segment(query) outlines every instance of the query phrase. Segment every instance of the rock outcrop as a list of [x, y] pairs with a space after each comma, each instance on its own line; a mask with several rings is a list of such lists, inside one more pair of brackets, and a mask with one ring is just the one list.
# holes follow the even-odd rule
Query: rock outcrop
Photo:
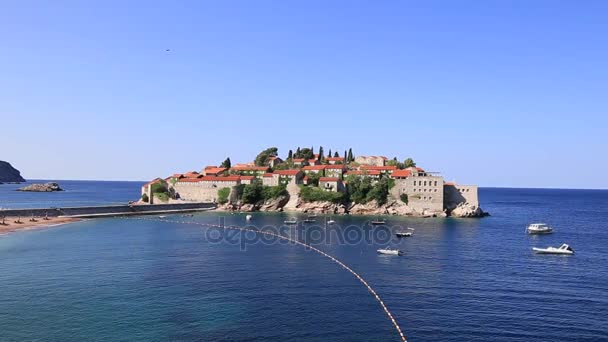
[[4, 182], [13, 183], [18, 183], [25, 182], [25, 179], [20, 175], [20, 171], [16, 169], [9, 163], [5, 161], [0, 161], [0, 183]]
[[475, 217], [481, 217], [489, 215], [483, 211], [480, 207], [468, 204], [469, 203], [460, 203], [456, 208], [452, 209], [449, 216], [456, 217], [464, 218]]
[[59, 185], [58, 183], [52, 182], [48, 182], [50, 183], [40, 184], [33, 184], [17, 189], [17, 191], [38, 192], [48, 192], [59, 191], [63, 191], [63, 190]]

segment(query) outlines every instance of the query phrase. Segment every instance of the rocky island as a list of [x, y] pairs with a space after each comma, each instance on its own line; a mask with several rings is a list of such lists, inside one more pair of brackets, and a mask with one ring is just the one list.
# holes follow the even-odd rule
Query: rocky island
[[33, 184], [17, 189], [17, 191], [32, 192], [46, 192], [63, 191], [63, 190], [59, 185], [58, 183], [52, 182], [47, 182], [49, 183], [39, 184]]
[[18, 183], [25, 182], [25, 179], [21, 176], [20, 171], [16, 169], [9, 163], [5, 161], [0, 161], [0, 184], [5, 183]]
[[232, 165], [229, 157], [218, 166], [208, 166], [199, 171], [191, 171], [153, 180], [143, 186], [140, 203], [164, 203], [209, 202], [217, 203], [220, 210], [256, 211], [288, 211], [308, 213], [377, 215], [399, 215], [417, 217], [481, 217], [487, 215], [479, 206], [477, 185], [464, 185], [445, 181], [438, 172], [430, 172], [420, 167], [410, 158], [400, 161], [396, 158], [390, 159], [383, 156], [354, 156], [351, 148], [341, 156], [338, 152], [325, 154], [321, 146], [316, 154], [312, 148], [299, 148], [289, 151], [285, 159], [279, 157], [277, 148], [273, 147], [260, 152], [252, 162]]

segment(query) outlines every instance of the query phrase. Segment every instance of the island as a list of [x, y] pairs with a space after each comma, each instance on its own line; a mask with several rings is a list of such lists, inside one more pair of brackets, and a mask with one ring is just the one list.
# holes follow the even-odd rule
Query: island
[[58, 183], [52, 182], [47, 182], [49, 183], [39, 184], [33, 184], [17, 189], [17, 191], [32, 192], [46, 192], [63, 191], [63, 190], [59, 185]]
[[390, 159], [384, 156], [355, 156], [351, 148], [342, 155], [337, 152], [325, 154], [321, 146], [316, 154], [313, 148], [298, 148], [294, 151], [290, 150], [283, 160], [275, 146], [260, 152], [252, 162], [232, 165], [229, 157], [218, 166], [207, 166], [198, 171], [192, 171], [156, 178], [142, 186], [140, 204], [198, 202], [217, 202], [219, 210], [258, 211], [290, 211], [306, 213], [370, 215], [399, 215], [417, 217], [480, 217], [488, 215], [480, 207], [477, 186], [446, 182], [440, 173], [428, 171], [420, 167], [410, 158], [400, 161], [396, 158]]
[[5, 183], [18, 183], [25, 182], [25, 179], [21, 176], [20, 171], [16, 169], [9, 163], [5, 161], [0, 161], [0, 184]]

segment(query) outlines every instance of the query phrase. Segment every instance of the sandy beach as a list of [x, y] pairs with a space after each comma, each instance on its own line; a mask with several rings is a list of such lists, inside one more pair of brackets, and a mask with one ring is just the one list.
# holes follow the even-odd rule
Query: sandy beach
[[32, 221], [32, 217], [6, 217], [4, 220], [4, 224], [2, 224], [2, 220], [0, 217], [0, 234], [3, 234], [21, 230], [36, 229], [54, 226], [79, 221], [82, 219], [62, 217], [50, 217], [47, 219], [37, 217]]

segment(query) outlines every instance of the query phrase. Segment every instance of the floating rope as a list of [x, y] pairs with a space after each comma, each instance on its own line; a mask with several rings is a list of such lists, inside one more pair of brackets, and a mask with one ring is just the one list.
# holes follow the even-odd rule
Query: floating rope
[[196, 222], [192, 221], [178, 221], [162, 219], [138, 218], [132, 218], [132, 219], [172, 223], [196, 225], [233, 230], [238, 230], [244, 232], [252, 232], [256, 234], [261, 234], [278, 238], [304, 247], [314, 251], [323, 256], [328, 258], [352, 274], [358, 281], [362, 283], [373, 296], [380, 305], [398, 333], [402, 342], [408, 342], [398, 323], [396, 320], [375, 290], [370, 286], [366, 280], [348, 266], [341, 261], [317, 248], [310, 245], [288, 237], [271, 232], [255, 229], [231, 225], [222, 225]]

